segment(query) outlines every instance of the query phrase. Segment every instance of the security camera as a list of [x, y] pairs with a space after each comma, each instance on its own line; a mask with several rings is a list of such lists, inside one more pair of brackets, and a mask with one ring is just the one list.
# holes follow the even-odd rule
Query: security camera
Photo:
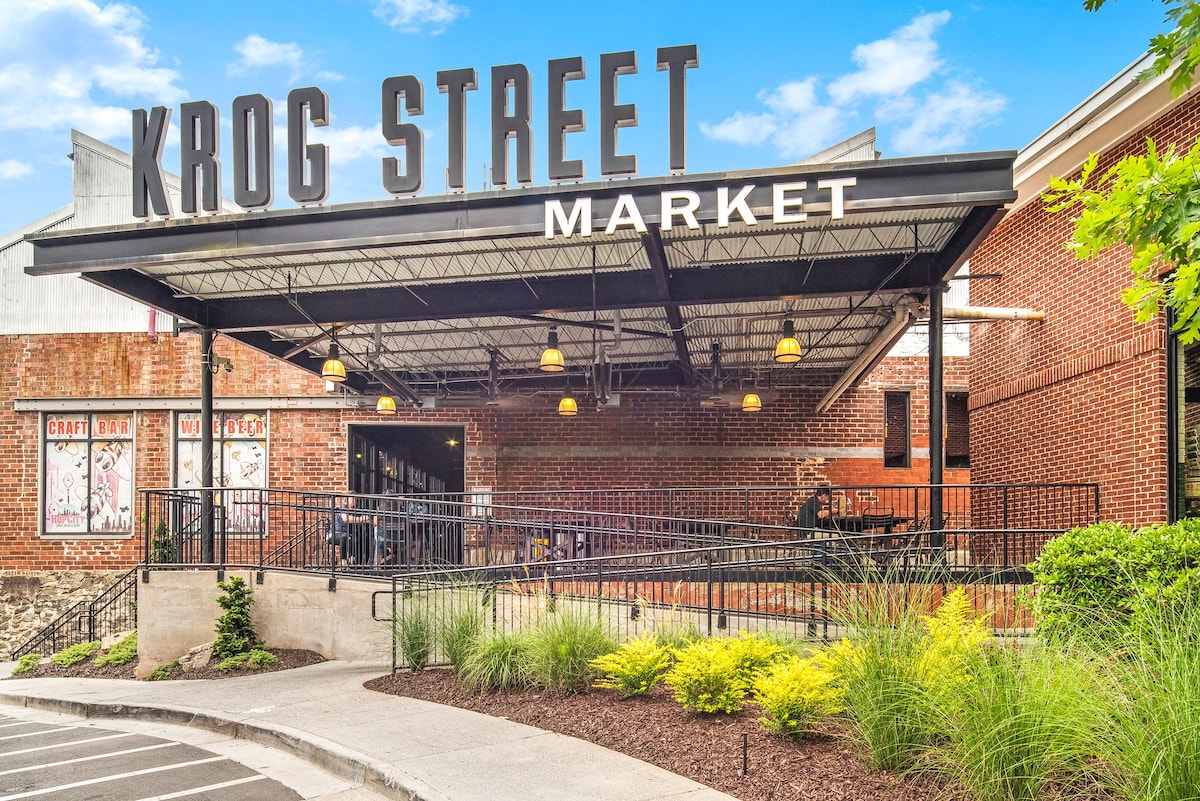
[[223, 366], [225, 371], [228, 373], [233, 373], [234, 368], [231, 362], [226, 362]]

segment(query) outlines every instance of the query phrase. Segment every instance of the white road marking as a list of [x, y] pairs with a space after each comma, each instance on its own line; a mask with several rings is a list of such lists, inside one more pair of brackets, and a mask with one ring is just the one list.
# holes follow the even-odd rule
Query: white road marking
[[220, 761], [225, 761], [225, 757], [215, 756], [214, 757], [117, 774], [30, 791], [0, 797], [0, 801], [15, 801], [19, 799], [28, 798], [80, 787], [171, 770], [188, 767]]
[[118, 751], [92, 755], [66, 760], [0, 771], [0, 776], [29, 771], [57, 767], [142, 752], [180, 745], [180, 743], [170, 742], [164, 742], [135, 748]]
[[136, 800], [139, 801], [168, 801], [210, 791], [266, 779], [264, 775], [255, 775], [210, 785]]
[[61, 748], [84, 744], [88, 744], [100, 741], [131, 736], [133, 732], [122, 732], [84, 739], [52, 744], [13, 751], [7, 751], [0, 753], [0, 757], [17, 755], [31, 753], [39, 751]]
[[21, 734], [4, 736], [0, 737], [0, 741], [19, 739], [40, 735], [72, 731], [74, 728], [61, 728], [57, 729], [49, 729]]

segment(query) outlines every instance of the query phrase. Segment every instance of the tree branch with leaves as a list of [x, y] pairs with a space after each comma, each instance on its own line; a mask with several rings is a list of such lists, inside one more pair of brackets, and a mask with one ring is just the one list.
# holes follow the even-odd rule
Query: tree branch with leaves
[[[1044, 197], [1049, 211], [1060, 212], [1080, 208], [1071, 239], [1065, 246], [1083, 260], [1093, 258], [1106, 248], [1123, 244], [1130, 249], [1133, 284], [1122, 293], [1122, 300], [1133, 309], [1139, 322], [1146, 322], [1168, 307], [1175, 315], [1174, 329], [1184, 343], [1200, 340], [1200, 141], [1182, 156], [1172, 146], [1160, 155], [1152, 140], [1147, 140], [1147, 154], [1125, 157], [1098, 175], [1098, 157], [1092, 153], [1076, 179], [1051, 178]], [[1156, 57], [1153, 66], [1138, 76], [1141, 81], [1173, 69], [1170, 86], [1176, 98], [1188, 90], [1200, 61], [1200, 0], [1165, 0], [1167, 20], [1175, 25], [1173, 31], [1152, 38], [1149, 52]], [[1084, 7], [1091, 12], [1102, 7], [1106, 0], [1085, 0]]]

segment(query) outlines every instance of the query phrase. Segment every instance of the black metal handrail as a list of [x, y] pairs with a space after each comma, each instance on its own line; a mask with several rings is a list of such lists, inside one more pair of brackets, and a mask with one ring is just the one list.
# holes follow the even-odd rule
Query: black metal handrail
[[[532, 501], [551, 502], [551, 496], [541, 493], [522, 493], [389, 496], [357, 496], [358, 512], [371, 520], [355, 526], [346, 544], [327, 540], [335, 513], [347, 503], [347, 494], [270, 490], [240, 491], [237, 503], [255, 508], [241, 517], [258, 521], [253, 529], [232, 529], [224, 490], [169, 489], [145, 490], [147, 562], [161, 564], [251, 564], [260, 567], [361, 573], [371, 568], [402, 572], [430, 564], [504, 565], [722, 544], [735, 540], [782, 541], [808, 534], [795, 525], [795, 514], [812, 487], [567, 491], [554, 497], [555, 505], [536, 505]], [[979, 485], [833, 487], [834, 515], [829, 525], [849, 535], [861, 530], [865, 511], [888, 508], [897, 531], [925, 532], [926, 547], [943, 548], [948, 562], [1022, 565], [1034, 559], [1048, 538], [1071, 528], [1096, 522], [1099, 508], [1098, 486], [1089, 484]], [[213, 562], [205, 562], [199, 516], [204, 492], [214, 493]], [[935, 521], [930, 512], [937, 491], [943, 515]]]
[[15, 660], [27, 654], [53, 654], [73, 645], [102, 639], [111, 635], [136, 628], [137, 567], [122, 576], [94, 599], [75, 602], [53, 621], [12, 651], [10, 659]]

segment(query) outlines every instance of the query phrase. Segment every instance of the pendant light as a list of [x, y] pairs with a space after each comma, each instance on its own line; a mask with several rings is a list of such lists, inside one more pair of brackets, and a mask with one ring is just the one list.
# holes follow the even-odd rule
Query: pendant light
[[385, 395], [377, 400], [376, 413], [383, 415], [396, 415], [396, 406], [395, 401], [391, 396]]
[[346, 379], [346, 372], [344, 364], [340, 359], [340, 348], [335, 340], [330, 345], [328, 358], [324, 363], [322, 370], [322, 378], [327, 381], [338, 382], [344, 382]]
[[760, 396], [755, 393], [751, 392], [744, 395], [741, 408], [743, 412], [755, 413], [761, 411], [762, 405]]
[[801, 359], [801, 348], [795, 336], [793, 320], [785, 320], [783, 327], [783, 336], [777, 344], [774, 357], [777, 363], [790, 364], [797, 362]]
[[542, 355], [539, 367], [541, 371], [555, 373], [564, 371], [565, 367], [564, 357], [559, 347], [558, 337], [556, 327], [552, 326], [549, 331], [547, 341], [547, 346]]
[[578, 415], [578, 406], [576, 401], [571, 395], [565, 395], [560, 401], [558, 405], [557, 414], [566, 417], [572, 417]]

